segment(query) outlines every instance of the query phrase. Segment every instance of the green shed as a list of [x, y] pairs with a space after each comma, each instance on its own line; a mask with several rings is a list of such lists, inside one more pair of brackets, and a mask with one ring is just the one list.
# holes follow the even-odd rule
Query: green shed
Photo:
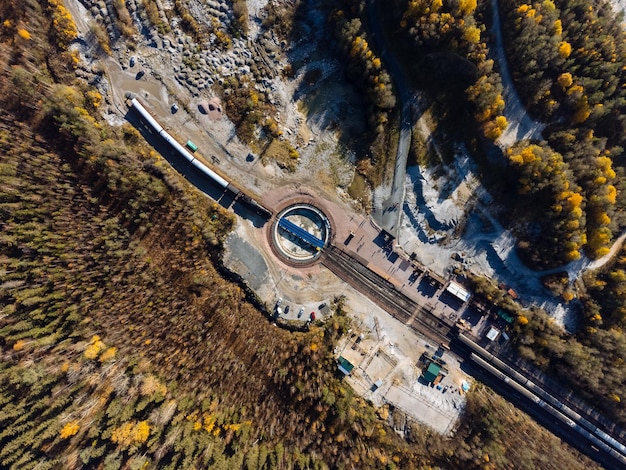
[[427, 369], [423, 374], [424, 379], [429, 383], [434, 382], [437, 377], [440, 373], [442, 366], [437, 364], [433, 362], [431, 362]]
[[497, 313], [498, 316], [503, 319], [506, 323], [510, 324], [513, 322], [514, 318], [511, 314], [503, 309], [499, 309]]
[[338, 367], [341, 372], [345, 375], [349, 375], [355, 366], [342, 356], [341, 355], [338, 359]]

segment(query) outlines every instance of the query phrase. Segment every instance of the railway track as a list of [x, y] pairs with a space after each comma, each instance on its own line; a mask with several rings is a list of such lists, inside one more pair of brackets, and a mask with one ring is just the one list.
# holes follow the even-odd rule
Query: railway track
[[450, 340], [451, 327], [397, 289], [397, 287], [386, 279], [368, 268], [345, 252], [334, 246], [324, 249], [321, 259], [321, 263], [336, 275], [378, 305], [383, 308], [395, 318], [419, 333], [438, 343], [448, 344]]

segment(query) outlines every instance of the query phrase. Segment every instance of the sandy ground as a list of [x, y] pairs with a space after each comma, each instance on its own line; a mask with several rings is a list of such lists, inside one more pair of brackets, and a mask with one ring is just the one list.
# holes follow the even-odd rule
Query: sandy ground
[[422, 366], [417, 362], [423, 353], [433, 354], [437, 346], [414, 334], [406, 326], [387, 315], [378, 313], [374, 308], [370, 310], [357, 310], [355, 325], [350, 334], [337, 348], [336, 353], [351, 362], [355, 367], [346, 380], [358, 392], [378, 406], [391, 404], [416, 420], [430, 426], [442, 434], [447, 434], [453, 429], [460, 413], [466, 404], [460, 388], [463, 381], [471, 382], [471, 378], [461, 371], [459, 363], [450, 353], [443, 356], [449, 373], [440, 383], [441, 389], [421, 383], [418, 379], [422, 372]]

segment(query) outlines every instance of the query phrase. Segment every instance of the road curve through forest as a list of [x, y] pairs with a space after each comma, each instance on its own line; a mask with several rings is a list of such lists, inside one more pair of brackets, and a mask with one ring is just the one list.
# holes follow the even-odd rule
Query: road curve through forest
[[504, 90], [504, 99], [505, 103], [504, 114], [508, 122], [508, 126], [498, 140], [498, 143], [505, 147], [509, 147], [520, 140], [529, 139], [542, 139], [541, 132], [546, 125], [533, 121], [527, 113], [524, 105], [521, 101], [515, 87], [508, 65], [506, 54], [503, 43], [498, 0], [491, 0], [492, 14], [492, 31], [496, 46], [492, 49], [496, 56]]

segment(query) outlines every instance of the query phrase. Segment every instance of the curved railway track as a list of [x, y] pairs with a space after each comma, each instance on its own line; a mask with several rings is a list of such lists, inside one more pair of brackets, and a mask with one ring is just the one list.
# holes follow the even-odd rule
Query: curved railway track
[[395, 318], [421, 334], [439, 343], [448, 344], [451, 338], [451, 326], [441, 320], [414, 301], [398, 290], [396, 286], [342, 250], [334, 246], [324, 249], [321, 259], [321, 263], [336, 275], [377, 304], [383, 308]]

